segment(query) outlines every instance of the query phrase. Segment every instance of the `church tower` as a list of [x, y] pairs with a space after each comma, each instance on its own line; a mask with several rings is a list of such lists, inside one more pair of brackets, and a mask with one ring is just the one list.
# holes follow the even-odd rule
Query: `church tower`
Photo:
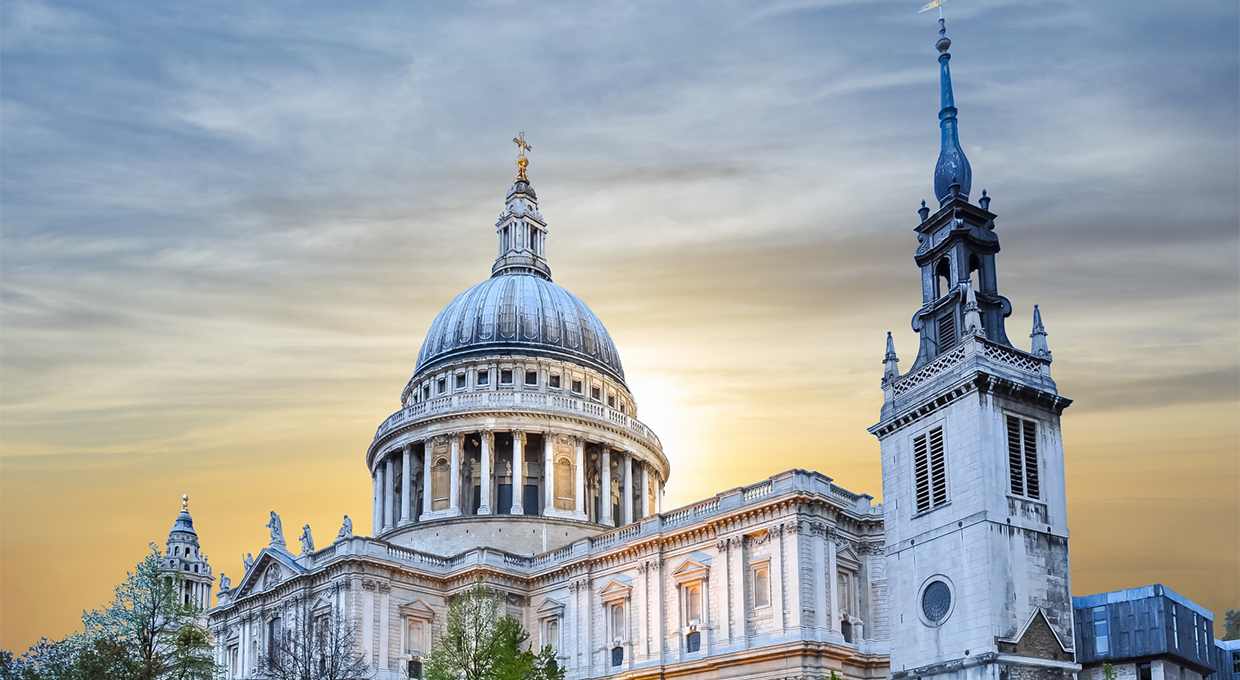
[[204, 611], [210, 607], [210, 591], [215, 579], [205, 553], [201, 553], [198, 537], [188, 510], [188, 495], [183, 495], [181, 510], [176, 519], [166, 544], [166, 551], [162, 559], [165, 572], [171, 577], [174, 572], [181, 575], [178, 599], [182, 604], [194, 604]]
[[938, 207], [934, 212], [922, 201], [914, 260], [920, 269], [923, 303], [911, 322], [920, 339], [917, 356], [907, 373], [900, 375], [894, 343], [888, 333], [882, 385], [884, 396], [880, 422], [869, 429], [881, 443], [890, 617], [893, 631], [890, 654], [892, 677], [986, 680], [1072, 679], [1080, 667], [1074, 661], [1064, 466], [1059, 417], [1071, 401], [1060, 396], [1050, 374], [1051, 358], [1039, 310], [1034, 308], [1031, 350], [1013, 348], [1003, 326], [1012, 306], [998, 291], [995, 258], [1000, 249], [989, 198], [984, 190], [976, 204], [970, 202], [972, 172], [960, 144], [949, 66], [951, 44], [941, 18], [937, 45], [941, 82], [941, 151], [933, 178]]

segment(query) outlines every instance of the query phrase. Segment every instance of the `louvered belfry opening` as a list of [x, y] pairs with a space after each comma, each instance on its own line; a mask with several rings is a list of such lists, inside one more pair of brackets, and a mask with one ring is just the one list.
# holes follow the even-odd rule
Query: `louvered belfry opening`
[[948, 497], [946, 478], [945, 445], [942, 426], [938, 426], [914, 438], [914, 466], [917, 507], [917, 512], [925, 512], [947, 503]]

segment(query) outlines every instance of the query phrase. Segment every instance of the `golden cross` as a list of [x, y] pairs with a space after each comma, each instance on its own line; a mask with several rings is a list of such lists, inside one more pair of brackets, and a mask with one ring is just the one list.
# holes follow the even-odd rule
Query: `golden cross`
[[518, 137], [514, 137], [512, 141], [517, 144], [520, 150], [519, 155], [523, 157], [526, 151], [532, 151], [532, 147], [525, 141], [523, 132], [521, 132]]

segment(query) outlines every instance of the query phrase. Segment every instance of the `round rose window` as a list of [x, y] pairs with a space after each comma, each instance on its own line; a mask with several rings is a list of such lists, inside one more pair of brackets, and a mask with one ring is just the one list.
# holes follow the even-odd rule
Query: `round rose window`
[[951, 608], [951, 592], [949, 587], [944, 581], [935, 581], [925, 588], [922, 599], [922, 610], [927, 620], [936, 624], [944, 620]]

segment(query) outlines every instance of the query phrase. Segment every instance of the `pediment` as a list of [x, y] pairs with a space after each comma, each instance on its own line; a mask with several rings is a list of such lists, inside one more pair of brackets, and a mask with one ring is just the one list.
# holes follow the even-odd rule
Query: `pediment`
[[434, 615], [434, 611], [421, 599], [414, 599], [414, 600], [397, 606], [401, 615], [416, 619], [429, 620], [433, 619]]
[[600, 598], [610, 602], [630, 597], [632, 589], [631, 583], [623, 577], [615, 577], [604, 586], [600, 591]]
[[539, 616], [559, 615], [564, 611], [565, 607], [564, 603], [551, 598], [546, 598], [535, 611]]
[[861, 559], [855, 551], [847, 544], [843, 544], [837, 551], [836, 556], [837, 562], [844, 566], [853, 570], [858, 570], [862, 563]]
[[[1014, 638], [999, 638], [1001, 651], [1057, 660], [1067, 659], [1071, 651], [1051, 625], [1042, 608], [1037, 607], [1025, 624]], [[1047, 642], [1051, 641], [1059, 647], [1057, 654]]]
[[312, 604], [311, 611], [317, 614], [326, 611], [330, 611], [333, 606], [330, 600], [325, 597], [321, 596]]
[[241, 582], [232, 590], [234, 602], [238, 599], [274, 588], [305, 570], [298, 565], [290, 555], [283, 559], [268, 548], [263, 548], [250, 570], [247, 571]]
[[672, 573], [672, 577], [678, 582], [682, 582], [705, 579], [709, 571], [709, 562], [689, 558], [683, 561]]

